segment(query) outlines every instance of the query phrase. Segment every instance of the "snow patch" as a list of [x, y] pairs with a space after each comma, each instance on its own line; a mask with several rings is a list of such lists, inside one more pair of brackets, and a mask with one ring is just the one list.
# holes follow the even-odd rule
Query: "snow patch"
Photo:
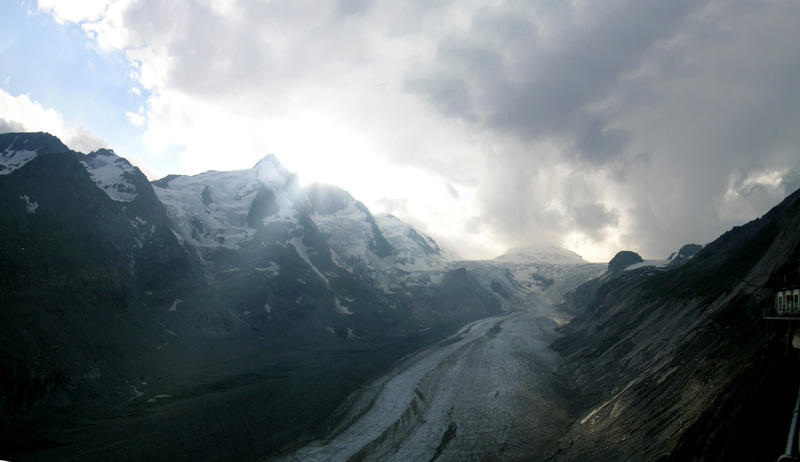
[[20, 168], [32, 160], [37, 156], [37, 152], [28, 150], [14, 151], [7, 147], [6, 151], [0, 154], [0, 175], [6, 175]]
[[95, 184], [107, 194], [112, 200], [120, 202], [132, 202], [137, 196], [136, 188], [130, 181], [130, 177], [135, 173], [136, 169], [126, 160], [118, 156], [111, 151], [101, 150], [87, 156], [80, 161], [87, 170]]
[[26, 207], [27, 213], [34, 214], [39, 205], [38, 204], [37, 202], [31, 202], [29, 196], [25, 195], [21, 195], [18, 197], [26, 202]]
[[349, 310], [347, 306], [342, 305], [339, 300], [338, 297], [335, 297], [335, 311], [340, 314], [348, 315], [352, 315], [354, 313], [353, 312]]
[[271, 262], [269, 266], [265, 267], [258, 267], [254, 268], [256, 271], [266, 273], [270, 276], [277, 276], [279, 273], [280, 268], [278, 264], [274, 262]]
[[175, 312], [177, 311], [177, 305], [183, 301], [184, 300], [178, 299], [176, 299], [168, 310], [168, 311]]
[[661, 268], [668, 266], [671, 262], [670, 260], [644, 260], [644, 261], [630, 265], [631, 266], [626, 267], [624, 271], [628, 271], [646, 267], [650, 267]]
[[131, 385], [132, 391], [133, 391], [133, 395], [130, 399], [130, 401], [132, 401], [139, 397], [144, 396], [144, 393], [139, 391], [135, 386]]
[[311, 261], [308, 255], [308, 252], [311, 248], [305, 246], [302, 242], [302, 237], [293, 237], [289, 242], [295, 249], [298, 254], [310, 267], [324, 282], [327, 287], [329, 285], [329, 281], [323, 274]]
[[265, 303], [264, 305], [264, 309], [268, 315], [269, 314], [271, 313], [271, 306], [267, 303]]
[[438, 273], [432, 273], [430, 274], [430, 278], [429, 280], [431, 284], [440, 284], [444, 279], [445, 273], [440, 273], [436, 272]]

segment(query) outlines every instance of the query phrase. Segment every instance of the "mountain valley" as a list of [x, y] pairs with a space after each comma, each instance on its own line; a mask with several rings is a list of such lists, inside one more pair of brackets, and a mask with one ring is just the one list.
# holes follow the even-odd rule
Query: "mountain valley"
[[316, 184], [304, 186], [270, 154], [247, 170], [169, 176], [152, 182], [111, 149], [79, 154], [48, 133], [0, 133], [0, 414], [0, 458], [10, 460], [646, 460], [775, 460], [783, 448], [800, 377], [796, 351], [787, 348], [786, 324], [760, 317], [774, 301], [774, 278], [800, 262], [800, 192], [795, 192], [763, 217], [729, 231], [708, 245], [687, 244], [665, 260], [648, 260], [625, 250], [608, 263], [590, 263], [568, 250], [550, 247], [517, 248], [489, 261], [466, 261], [393, 215], [377, 215], [340, 187]]
[[270, 155], [251, 169], [233, 172], [209, 172], [191, 177], [173, 175], [151, 183], [137, 169], [111, 151], [103, 150], [87, 155], [73, 152], [49, 134], [0, 134], [0, 210], [3, 214], [0, 274], [2, 278], [1, 421], [6, 438], [2, 454], [15, 460], [108, 459], [122, 452], [135, 459], [201, 459], [211, 457], [254, 457], [272, 453], [304, 434], [320, 434], [334, 408], [361, 384], [404, 356], [445, 337], [467, 322], [521, 308], [553, 290], [564, 292], [553, 277], [571, 275], [576, 280], [602, 272], [604, 265], [590, 264], [571, 253], [553, 248], [537, 258], [517, 258], [504, 267], [503, 261], [463, 262], [425, 235], [391, 216], [375, 217], [341, 188], [317, 185], [305, 188]]

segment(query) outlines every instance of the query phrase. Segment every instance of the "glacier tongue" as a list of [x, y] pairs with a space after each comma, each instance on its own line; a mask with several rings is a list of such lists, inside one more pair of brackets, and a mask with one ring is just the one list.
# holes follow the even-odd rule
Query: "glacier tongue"
[[486, 460], [503, 453], [503, 460], [534, 460], [552, 451], [560, 430], [566, 423], [567, 415], [556, 402], [556, 394], [547, 379], [557, 365], [558, 355], [547, 347], [554, 336], [554, 323], [548, 319], [554, 311], [552, 307], [541, 305], [537, 311], [508, 313], [474, 322], [448, 339], [410, 356], [384, 375], [359, 389], [340, 407], [339, 414], [343, 417], [326, 438], [310, 442], [291, 453], [281, 454], [276, 460], [338, 461], [357, 460], [403, 461], [412, 460], [440, 460]]

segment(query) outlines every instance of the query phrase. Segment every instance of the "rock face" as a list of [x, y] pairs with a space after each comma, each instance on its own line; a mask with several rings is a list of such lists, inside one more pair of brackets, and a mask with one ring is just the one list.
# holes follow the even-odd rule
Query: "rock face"
[[800, 191], [793, 194], [760, 219], [733, 229], [702, 249], [682, 266], [664, 271], [628, 271], [605, 281], [598, 289], [592, 302], [564, 329], [566, 335], [552, 345], [565, 358], [557, 373], [572, 392], [575, 420], [551, 461], [609, 460], [774, 460], [782, 453], [798, 385], [797, 351], [784, 358], [787, 326], [761, 319], [761, 310], [772, 303], [773, 294], [766, 281], [780, 268], [800, 258]]
[[701, 250], [703, 246], [696, 244], [688, 244], [681, 247], [678, 252], [670, 256], [668, 260], [670, 260], [671, 264], [681, 264], [687, 261], [695, 255]]
[[[126, 385], [112, 390], [98, 384], [105, 376], [116, 382], [129, 359], [128, 352], [147, 349], [149, 345], [167, 342], [177, 334], [166, 327], [165, 311], [176, 295], [185, 298], [204, 283], [196, 260], [180, 246], [172, 232], [163, 209], [142, 173], [125, 162], [125, 184], [104, 191], [89, 164], [99, 156], [112, 162], [122, 160], [109, 151], [85, 156], [71, 152], [53, 137], [38, 135], [28, 138], [25, 148], [36, 153], [24, 165], [0, 178], [0, 236], [0, 305], [0, 337], [4, 386], [12, 376], [12, 389], [6, 388], [3, 410], [5, 415], [24, 412], [51, 398], [51, 393], [63, 393], [71, 397], [106, 400], [131, 389]], [[212, 310], [208, 304], [198, 302], [196, 310], [201, 319], [189, 320], [200, 329], [227, 329], [230, 315]], [[19, 135], [0, 135], [0, 146], [15, 148]]]
[[625, 270], [628, 267], [637, 263], [643, 262], [642, 257], [637, 253], [630, 251], [619, 251], [608, 264], [608, 271], [611, 273], [618, 273]]

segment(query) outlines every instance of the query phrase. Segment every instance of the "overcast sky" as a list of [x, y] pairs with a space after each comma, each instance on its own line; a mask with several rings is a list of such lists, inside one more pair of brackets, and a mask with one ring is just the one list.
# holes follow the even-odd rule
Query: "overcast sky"
[[168, 174], [248, 168], [271, 152], [305, 184], [320, 181], [344, 187], [376, 213], [393, 213], [468, 258], [491, 258], [516, 245], [555, 245], [572, 249], [590, 261], [608, 261], [619, 249], [635, 250], [647, 258], [664, 258], [685, 243], [708, 243], [727, 230], [761, 215], [800, 186], [800, 6], [796, 0], [657, 0], [579, 1], [361, 0], [209, 1], [99, 0], [76, 2], [6, 0], [0, 4], [0, 131], [49, 131], [80, 152], [108, 146], [137, 165], [153, 180]]

